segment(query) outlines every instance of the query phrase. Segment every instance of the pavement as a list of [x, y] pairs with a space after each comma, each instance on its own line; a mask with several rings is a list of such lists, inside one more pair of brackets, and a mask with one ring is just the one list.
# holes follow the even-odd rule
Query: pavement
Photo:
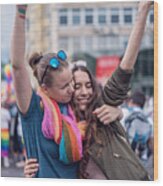
[[[24, 167], [16, 167], [16, 166], [13, 160], [10, 159], [10, 167], [6, 168], [4, 168], [1, 164], [1, 177], [24, 177]], [[142, 163], [148, 172], [151, 178], [152, 181], [153, 179], [154, 172], [153, 165], [153, 156], [152, 156], [148, 159], [149, 160], [145, 162], [145, 161], [143, 162], [142, 160]], [[2, 165], [2, 160], [1, 163]]]
[[6, 168], [2, 166], [2, 160], [1, 163], [1, 177], [24, 177], [24, 173], [22, 172], [24, 172], [24, 168], [22, 167], [16, 167], [15, 163], [11, 160], [10, 161], [10, 167]]
[[149, 174], [149, 175], [152, 181], [153, 179], [154, 181], [154, 158], [152, 154], [147, 161], [141, 161], [142, 165], [143, 165]]

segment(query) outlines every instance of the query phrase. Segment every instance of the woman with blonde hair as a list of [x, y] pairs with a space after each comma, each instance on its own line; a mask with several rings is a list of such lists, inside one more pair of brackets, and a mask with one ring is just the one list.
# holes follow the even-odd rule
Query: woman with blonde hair
[[13, 32], [11, 54], [11, 59], [13, 70], [13, 77], [15, 90], [16, 94], [17, 104], [20, 112], [25, 146], [27, 154], [27, 158], [35, 158], [38, 160], [40, 167], [35, 177], [42, 177], [46, 178], [50, 177], [57, 178], [77, 178], [77, 172], [79, 164], [83, 154], [82, 139], [80, 130], [77, 124], [76, 119], [69, 103], [71, 100], [74, 92], [72, 71], [70, 70], [66, 54], [62, 49], [57, 53], [49, 53], [45, 54], [35, 53], [29, 58], [29, 63], [38, 82], [39, 87], [36, 93], [32, 88], [28, 72], [27, 71], [24, 57], [25, 55], [25, 29], [26, 5], [17, 5], [17, 9], [15, 19], [15, 23]]

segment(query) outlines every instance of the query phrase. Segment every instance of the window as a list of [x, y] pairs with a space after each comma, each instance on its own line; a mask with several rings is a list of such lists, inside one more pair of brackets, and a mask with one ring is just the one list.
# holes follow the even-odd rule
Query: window
[[62, 37], [60, 38], [59, 39], [59, 48], [67, 51], [68, 49], [68, 38], [66, 37]]
[[141, 63], [137, 63], [142, 65], [139, 65], [139, 74], [140, 72], [142, 76], [146, 76], [150, 77], [148, 76], [153, 76], [154, 72], [154, 64], [153, 59], [154, 51], [152, 50], [145, 50], [147, 51], [143, 51], [139, 54], [138, 59]]
[[111, 11], [111, 23], [119, 23], [119, 9], [117, 8], [112, 8]]
[[93, 9], [85, 9], [85, 23], [88, 24], [93, 24]]
[[51, 14], [50, 8], [48, 4], [44, 4], [46, 5], [43, 5], [43, 10], [42, 8], [43, 12], [43, 15], [46, 17], [50, 18]]
[[104, 36], [100, 36], [98, 39], [98, 48], [104, 50], [106, 50], [108, 42], [107, 39], [108, 38]]
[[132, 8], [124, 8], [124, 23], [130, 24], [131, 22], [132, 24]]
[[67, 9], [60, 9], [59, 12], [59, 24], [62, 25], [67, 25], [68, 23], [68, 17], [67, 13], [68, 13]]
[[80, 23], [80, 9], [73, 9], [72, 12], [73, 16], [72, 19], [73, 25], [79, 25]]
[[50, 30], [46, 27], [44, 27], [44, 30], [43, 28], [42, 33], [43, 37], [49, 37], [50, 35]]
[[111, 47], [111, 49], [116, 50], [120, 47], [119, 40], [119, 36], [117, 35], [113, 36], [112, 36], [108, 38], [109, 40], [109, 44]]
[[123, 36], [122, 39], [122, 46], [124, 50], [126, 49], [128, 42], [129, 36], [127, 35], [125, 36]]
[[85, 38], [85, 49], [88, 50], [92, 50], [93, 48], [93, 38], [90, 36], [86, 37]]
[[98, 23], [101, 24], [105, 24], [106, 22], [106, 9], [104, 8], [99, 8], [98, 11]]
[[61, 16], [60, 19], [60, 24], [62, 25], [66, 25], [67, 23], [67, 17], [65, 16]]
[[72, 39], [73, 51], [76, 52], [80, 51], [81, 49], [80, 37], [73, 37]]
[[[152, 49], [146, 49], [148, 50], [144, 50], [140, 51], [138, 56], [135, 70], [134, 75], [136, 79], [137, 79], [141, 78], [142, 82], [143, 83], [144, 83], [143, 80], [145, 76], [146, 80], [145, 84], [150, 83], [150, 78], [154, 79], [153, 78], [154, 72], [154, 50]], [[152, 82], [151, 82], [152, 84], [154, 83]]]

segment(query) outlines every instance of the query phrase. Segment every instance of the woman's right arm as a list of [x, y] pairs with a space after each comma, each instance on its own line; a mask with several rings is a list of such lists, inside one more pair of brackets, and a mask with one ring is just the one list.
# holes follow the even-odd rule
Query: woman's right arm
[[26, 14], [26, 6], [22, 6], [17, 5], [16, 8], [15, 22], [14, 25], [12, 37], [11, 50], [11, 57], [12, 69], [14, 85], [16, 96], [17, 104], [20, 111], [24, 114], [26, 113], [29, 107], [30, 102], [32, 97], [32, 87], [31, 87], [29, 75], [26, 67], [25, 60], [25, 19], [20, 16], [22, 14], [19, 12], [20, 8], [24, 8]]

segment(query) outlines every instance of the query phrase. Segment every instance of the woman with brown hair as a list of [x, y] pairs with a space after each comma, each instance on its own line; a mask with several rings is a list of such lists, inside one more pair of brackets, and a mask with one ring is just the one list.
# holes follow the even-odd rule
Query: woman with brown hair
[[[131, 180], [149, 180], [148, 174], [140, 163], [138, 159], [132, 150], [127, 140], [125, 132], [121, 126], [118, 121], [112, 122], [108, 126], [100, 125], [101, 121], [91, 114], [92, 112], [99, 117], [100, 116], [104, 120], [106, 116], [102, 116], [100, 112], [102, 108], [97, 108], [104, 103], [113, 106], [119, 106], [126, 97], [129, 84], [130, 77], [138, 54], [139, 48], [145, 27], [146, 20], [150, 6], [153, 3], [149, 1], [144, 1], [139, 3], [138, 12], [136, 22], [133, 27], [125, 53], [119, 66], [112, 76], [108, 81], [100, 95], [96, 91], [96, 87], [93, 79], [90, 73], [83, 67], [76, 67], [73, 71], [73, 75], [75, 84], [74, 89], [75, 89], [73, 102], [77, 106], [74, 108], [80, 108], [77, 110], [75, 109], [75, 113], [76, 117], [86, 121], [88, 125], [87, 127], [84, 144], [84, 155], [80, 163], [80, 178], [99, 179]], [[85, 91], [85, 95], [81, 93]]]
[[[80, 178], [98, 179], [127, 180], [150, 180], [148, 174], [140, 163], [138, 157], [136, 157], [129, 144], [127, 140], [125, 132], [121, 126], [118, 121], [113, 122], [106, 126], [105, 125], [101, 125], [99, 120], [90, 113], [92, 112], [99, 117], [99, 116], [104, 119], [107, 116], [102, 116], [99, 112], [102, 108], [98, 109], [98, 106], [100, 106], [104, 103], [113, 106], [119, 106], [126, 97], [128, 87], [131, 74], [130, 73], [134, 66], [138, 54], [139, 48], [145, 27], [146, 20], [151, 3], [152, 2], [147, 1], [139, 2], [138, 12], [136, 22], [132, 30], [126, 50], [121, 62], [120, 65], [106, 84], [101, 94], [95, 94], [96, 89], [94, 85], [94, 81], [90, 74], [87, 70], [82, 67], [77, 67], [73, 70], [73, 74], [75, 85], [74, 99], [73, 102], [78, 105], [79, 109], [75, 109], [75, 114], [77, 118], [84, 119], [88, 124], [85, 138], [84, 151], [84, 155], [81, 161], [80, 166]], [[82, 95], [82, 91], [88, 94]], [[92, 86], [85, 86], [90, 84], [90, 81]], [[94, 111], [95, 107], [97, 109]]]
[[68, 64], [66, 55], [64, 51], [60, 51], [57, 53], [51, 53], [43, 54], [35, 53], [29, 58], [29, 63], [32, 68], [39, 85], [37, 92], [32, 89], [24, 58], [25, 54], [25, 19], [26, 6], [19, 5], [17, 8], [12, 40], [11, 59], [13, 70], [13, 77], [17, 103], [21, 116], [22, 126], [25, 145], [28, 158], [37, 158], [41, 167], [35, 176], [47, 178], [49, 177], [64, 178], [76, 178], [76, 174], [79, 160], [82, 158], [82, 142], [80, 132], [77, 127], [75, 118], [69, 103], [72, 97], [74, 90], [72, 84], [72, 74]]
[[118, 119], [112, 120], [109, 125], [105, 125], [105, 120], [109, 120], [110, 115], [103, 114], [102, 110], [105, 109], [104, 103], [108, 103], [109, 105], [116, 106], [120, 105], [123, 101], [127, 94], [129, 82], [131, 76], [131, 72], [127, 72], [119, 67], [114, 73], [105, 86], [103, 90], [99, 89], [98, 85], [89, 71], [85, 67], [81, 66], [77, 66], [73, 69], [74, 89], [75, 89], [72, 103], [74, 112], [78, 122], [78, 126], [86, 126], [86, 130], [83, 136], [83, 148], [84, 146], [83, 157], [80, 162], [79, 175], [80, 178], [89, 179], [104, 179], [127, 180], [149, 180], [148, 174], [145, 170], [132, 150], [128, 142], [126, 137], [125, 132]]

